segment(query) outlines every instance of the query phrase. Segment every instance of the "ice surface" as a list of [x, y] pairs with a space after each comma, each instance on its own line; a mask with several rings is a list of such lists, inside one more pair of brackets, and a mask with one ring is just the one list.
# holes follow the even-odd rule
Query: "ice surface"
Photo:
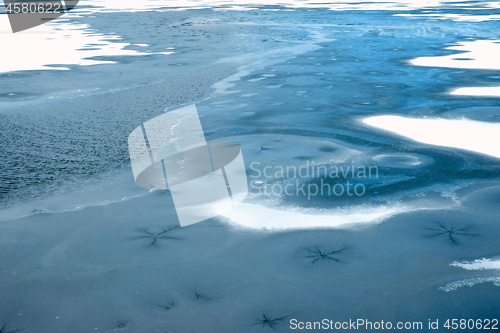
[[[484, 259], [477, 259], [471, 262], [453, 262], [450, 266], [458, 267], [462, 268], [466, 270], [478, 271], [489, 270], [500, 270], [500, 260], [495, 260], [483, 258]], [[455, 290], [461, 287], [466, 286], [473, 287], [474, 285], [491, 282], [496, 286], [500, 286], [500, 276], [489, 276], [485, 277], [481, 277], [471, 278], [450, 283], [445, 286], [440, 288], [442, 290], [446, 291], [446, 292]]]
[[[80, 27], [80, 36], [92, 31], [91, 40], [120, 35], [108, 41], [111, 54], [99, 57], [99, 50], [80, 51], [66, 63], [56, 56], [51, 61], [69, 69], [62, 71], [38, 70], [2, 73], [0, 85], [0, 245], [0, 327], [27, 332], [260, 332], [271, 331], [262, 318], [277, 319], [276, 332], [289, 332], [289, 319], [342, 321], [362, 317], [372, 320], [415, 321], [456, 318], [467, 312], [473, 319], [498, 316], [498, 274], [496, 254], [500, 253], [499, 235], [500, 189], [497, 138], [500, 111], [495, 98], [448, 94], [463, 87], [499, 87], [496, 61], [486, 62], [496, 51], [498, 2], [445, 1], [331, 2], [288, 1], [283, 7], [266, 2], [245, 6], [237, 2], [217, 2], [217, 10], [177, 8], [169, 11], [165, 5], [207, 6], [207, 2], [107, 2], [85, 3], [54, 25]], [[134, 186], [126, 137], [141, 124], [167, 111], [195, 103], [207, 142], [235, 142], [241, 147], [248, 180], [267, 181], [269, 185], [315, 186], [326, 180], [317, 174], [298, 179], [273, 175], [256, 177], [252, 165], [262, 171], [264, 167], [316, 165], [329, 169], [376, 165], [379, 177], [328, 179], [330, 186], [353, 181], [366, 187], [364, 196], [293, 196], [251, 193], [243, 203], [215, 218], [181, 229], [169, 190], [148, 191]], [[362, 123], [362, 119], [385, 119], [378, 128]], [[78, 66], [82, 58], [99, 62], [96, 66]], [[136, 57], [120, 55], [123, 50], [146, 53]], [[430, 66], [416, 66], [410, 59], [419, 59]], [[408, 13], [439, 16], [394, 16]]]
[[269, 208], [262, 205], [244, 203], [236, 206], [236, 207], [221, 214], [221, 216], [228, 219], [230, 224], [239, 227], [254, 229], [280, 231], [291, 229], [339, 228], [348, 228], [357, 227], [358, 224], [368, 224], [379, 223], [395, 215], [403, 213], [407, 213], [417, 209], [409, 206], [397, 205], [386, 207], [353, 207], [348, 210], [324, 210], [304, 209], [289, 207], [286, 210]]
[[451, 92], [451, 95], [472, 96], [481, 96], [500, 97], [500, 87], [466, 87], [462, 88], [459, 88]]
[[398, 116], [378, 116], [369, 118], [363, 120], [366, 124], [403, 135], [407, 137], [427, 144], [458, 148], [470, 150], [498, 157], [500, 157], [500, 147], [496, 144], [500, 139], [500, 125], [495, 123], [482, 122], [465, 119], [460, 120], [438, 119], [420, 119], [406, 118]]
[[[1, 42], [8, 46], [8, 52], [2, 52], [2, 60], [0, 64], [0, 73], [15, 71], [42, 70], [68, 70], [68, 65], [78, 65], [82, 66], [115, 63], [111, 60], [103, 60], [91, 59], [96, 57], [117, 56], [140, 56], [152, 54], [162, 54], [167, 55], [173, 53], [168, 51], [155, 53], [141, 51], [130, 49], [130, 43], [120, 42], [121, 37], [116, 35], [104, 35], [93, 30], [84, 24], [72, 24], [63, 22], [45, 24], [24, 32], [13, 34], [5, 33], [1, 35]], [[0, 30], [8, 30], [6, 16], [0, 16]]]
[[478, 69], [487, 69], [496, 70], [500, 69], [500, 65], [497, 60], [500, 56], [500, 41], [496, 40], [477, 40], [473, 41], [459, 42], [455, 45], [447, 47], [448, 50], [461, 51], [461, 52], [445, 56], [429, 57], [420, 57], [410, 61], [414, 65], [420, 66], [437, 67], [461, 68]]
[[459, 267], [463, 268], [467, 270], [485, 270], [500, 269], [500, 260], [495, 260], [483, 258], [484, 259], [478, 259], [472, 262], [462, 262], [464, 263], [456, 262], [452, 263], [451, 266]]
[[[414, 10], [428, 8], [430, 9], [442, 6], [457, 6], [466, 5], [470, 1], [464, 0], [388, 0], [383, 2], [376, 0], [289, 0], [281, 1], [255, 0], [251, 2], [243, 0], [219, 0], [215, 1], [197, 0], [179, 0], [157, 1], [143, 1], [139, 3], [132, 1], [114, 0], [110, 1], [98, 0], [87, 1], [92, 6], [104, 11], [140, 11], [158, 9], [163, 7], [178, 8], [195, 8], [218, 7], [235, 10], [243, 10], [256, 9], [260, 6], [264, 5], [269, 6], [277, 5], [292, 8], [316, 8], [334, 10]], [[493, 1], [479, 1], [476, 5], [492, 8], [497, 8], [498, 4]]]
[[449, 284], [444, 287], [441, 287], [442, 290], [447, 292], [456, 290], [459, 288], [466, 286], [472, 287], [478, 284], [486, 283], [490, 282], [494, 284], [496, 286], [500, 286], [500, 277], [488, 277], [484, 278], [473, 278], [459, 281], [455, 282]]

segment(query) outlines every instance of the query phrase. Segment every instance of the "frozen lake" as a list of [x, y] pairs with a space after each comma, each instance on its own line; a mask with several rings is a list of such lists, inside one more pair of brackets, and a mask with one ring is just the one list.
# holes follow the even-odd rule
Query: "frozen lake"
[[[2, 52], [0, 66], [0, 291], [0, 324], [6, 331], [41, 332], [290, 332], [290, 321], [354, 320], [422, 322], [424, 332], [429, 322], [439, 320], [441, 332], [447, 319], [499, 319], [500, 193], [499, 137], [500, 115], [500, 42], [498, 35], [499, 3], [491, 1], [289, 1], [279, 3], [231, 1], [81, 1], [73, 12], [42, 26], [12, 35], [6, 15], [0, 14], [0, 40], [9, 47]], [[126, 139], [134, 128], [166, 111], [196, 103], [206, 141], [230, 141], [241, 146], [250, 191], [245, 201], [218, 217], [180, 229], [170, 191], [149, 191], [135, 186]]]

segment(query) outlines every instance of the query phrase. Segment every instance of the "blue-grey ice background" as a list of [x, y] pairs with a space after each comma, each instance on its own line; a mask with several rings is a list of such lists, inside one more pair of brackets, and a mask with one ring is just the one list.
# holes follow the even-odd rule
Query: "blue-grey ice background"
[[[500, 38], [499, 33], [500, 5], [493, 1], [331, 1], [327, 3], [292, 1], [287, 4], [224, 2], [125, 2], [81, 1], [74, 13], [25, 33], [10, 35], [4, 11], [0, 15], [2, 49], [0, 56], [0, 328], [29, 332], [243, 332], [290, 331], [289, 320], [316, 321], [326, 318], [336, 321], [364, 318], [374, 321], [419, 321], [455, 319], [491, 319], [500, 317], [500, 224], [500, 168], [498, 155], [417, 141], [386, 131], [362, 122], [369, 117], [393, 115], [417, 119], [473, 120], [482, 125], [500, 126]], [[128, 155], [127, 136], [135, 127], [167, 110], [196, 103], [207, 140], [223, 140], [240, 144], [250, 180], [254, 179], [250, 164], [301, 166], [309, 160], [327, 166], [378, 166], [379, 178], [352, 180], [366, 187], [364, 196], [314, 196], [259, 194], [253, 189], [243, 204], [219, 217], [185, 228], [179, 228], [169, 192], [142, 190], [135, 185]], [[495, 151], [498, 142], [487, 142], [471, 135], [467, 140]], [[270, 184], [296, 184], [290, 179], [271, 179]], [[311, 177], [300, 182], [318, 185], [322, 179]], [[315, 253], [328, 253], [343, 250], [316, 261]], [[264, 317], [281, 319], [269, 325], [260, 321]], [[454, 135], [433, 130], [429, 137]], [[475, 96], [463, 92], [462, 88], [475, 88]]]

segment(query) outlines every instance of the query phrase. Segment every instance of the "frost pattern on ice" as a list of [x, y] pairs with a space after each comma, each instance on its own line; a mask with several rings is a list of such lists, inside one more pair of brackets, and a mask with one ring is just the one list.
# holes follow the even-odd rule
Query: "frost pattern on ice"
[[488, 277], [484, 278], [472, 278], [454, 282], [448, 284], [444, 287], [440, 287], [439, 289], [444, 291], [446, 292], [453, 291], [461, 287], [467, 286], [471, 287], [477, 284], [485, 283], [490, 282], [494, 284], [496, 286], [500, 286], [500, 277]]
[[500, 260], [494, 260], [483, 258], [482, 259], [478, 259], [472, 262], [462, 262], [464, 263], [454, 262], [450, 266], [460, 267], [467, 270], [490, 270], [495, 269], [500, 270]]
[[[450, 266], [459, 267], [468, 270], [473, 270], [477, 271], [484, 270], [500, 270], [500, 259], [493, 260], [485, 258], [481, 258], [471, 262], [453, 262]], [[438, 288], [447, 292], [452, 291], [464, 286], [468, 286], [471, 287], [477, 284], [485, 283], [490, 282], [496, 286], [500, 286], [500, 276], [492, 276], [486, 277], [471, 278], [454, 282], [448, 284], [444, 287]]]

